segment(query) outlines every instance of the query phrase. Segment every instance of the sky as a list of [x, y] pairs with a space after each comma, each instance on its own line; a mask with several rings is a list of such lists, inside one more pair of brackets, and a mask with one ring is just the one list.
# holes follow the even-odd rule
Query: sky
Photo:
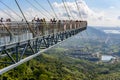
[[[79, 7], [79, 10], [77, 7], [75, 0], [63, 0], [64, 1], [71, 20], [87, 20], [89, 26], [98, 26], [119, 27], [120, 25], [120, 0], [77, 0], [77, 3]], [[46, 0], [17, 0], [21, 8], [27, 19], [27, 20], [31, 21], [34, 17], [44, 18], [43, 17], [47, 19], [45, 20], [48, 20], [55, 17], [55, 14], [57, 14], [58, 19], [64, 20], [69, 19], [63, 3], [62, 0], [53, 0], [49, 0], [54, 9], [55, 13], [54, 13], [49, 4]], [[0, 17], [1, 17], [5, 18], [3, 19], [10, 18], [13, 20], [22, 20], [23, 17], [22, 16], [15, 2], [15, 0], [0, 0]], [[9, 9], [10, 8], [15, 11], [18, 15], [17, 15], [12, 11]], [[8, 6], [10, 7], [8, 8], [6, 6], [2, 4], [5, 3]], [[40, 4], [43, 7], [43, 8], [40, 7]], [[79, 11], [80, 13], [82, 15], [79, 15]], [[17, 16], [20, 15], [21, 17]], [[35, 1], [36, 1], [38, 2], [36, 3]], [[45, 10], [43, 10], [44, 7]], [[3, 3], [1, 3], [2, 1]]]

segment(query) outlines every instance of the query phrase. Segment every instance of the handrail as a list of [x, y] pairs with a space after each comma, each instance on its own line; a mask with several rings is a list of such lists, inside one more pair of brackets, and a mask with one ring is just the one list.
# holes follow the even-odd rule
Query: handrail
[[[48, 21], [44, 22], [39, 22], [36, 21], [32, 22], [28, 22], [32, 30], [36, 33], [36, 37], [39, 36], [43, 36], [49, 34], [54, 34], [59, 32], [63, 32], [75, 29], [86, 27], [87, 23], [87, 21], [67, 21], [51, 22]], [[3, 22], [6, 27], [7, 25], [7, 29], [9, 29], [9, 31], [11, 31], [14, 36], [13, 38], [15, 38], [11, 41], [18, 42], [24, 39], [25, 40], [33, 38], [33, 35], [29, 29], [29, 28], [26, 23], [26, 22], [23, 21], [23, 22], [16, 21], [18, 22], [12, 21], [14, 22]], [[4, 29], [6, 28], [0, 23], [0, 41], [2, 41], [0, 45], [3, 44], [7, 44], [11, 43], [10, 40], [10, 38], [8, 30]], [[18, 24], [19, 22], [19, 26]]]

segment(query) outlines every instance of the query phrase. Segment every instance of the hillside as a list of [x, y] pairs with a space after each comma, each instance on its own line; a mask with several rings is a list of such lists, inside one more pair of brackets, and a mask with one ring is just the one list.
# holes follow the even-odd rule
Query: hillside
[[[82, 46], [83, 48], [83, 50], [88, 52], [88, 51], [92, 53], [95, 52], [101, 51], [106, 52], [110, 51], [109, 48], [110, 47], [114, 52], [114, 48], [116, 52], [116, 46], [111, 46], [113, 47], [104, 44], [104, 42], [99, 41], [99, 40], [92, 37], [93, 34], [99, 37], [100, 35], [104, 37], [107, 35], [103, 32], [98, 30], [91, 27], [88, 27], [87, 31], [91, 37], [89, 38], [85, 37], [81, 38], [81, 33], [75, 36], [70, 38], [59, 45], [53, 48], [37, 57], [31, 60], [4, 74], [0, 76], [0, 79], [3, 80], [120, 80], [120, 63], [110, 64], [99, 63], [99, 64], [85, 60], [68, 56], [71, 54], [67, 53], [67, 51], [71, 52], [71, 49], [76, 49], [80, 50]], [[82, 35], [85, 35], [86, 32], [83, 32]], [[87, 37], [87, 34], [86, 35]]]
[[107, 34], [106, 34], [102, 31], [99, 30], [92, 27], [88, 27], [86, 30], [68, 39], [60, 45], [63, 47], [65, 46], [66, 47], [71, 47], [72, 46], [76, 47], [77, 46], [84, 47], [85, 42], [87, 45], [87, 43], [91, 43], [92, 40], [92, 43], [96, 42], [94, 43], [99, 43], [98, 39], [101, 40], [105, 40], [107, 36]]
[[97, 64], [87, 61], [73, 58], [65, 56], [64, 51], [63, 51], [59, 48], [55, 48], [57, 49], [52, 49], [52, 54], [50, 50], [49, 53], [43, 54], [28, 62], [23, 64], [12, 70], [6, 73], [1, 76], [0, 77], [1, 80], [119, 80], [120, 78], [119, 74], [120, 74], [119, 70], [120, 64], [120, 63], [114, 64]]
[[[88, 26], [86, 32], [88, 33], [88, 37], [92, 37], [90, 38], [95, 37], [103, 37], [104, 38], [108, 35], [106, 33], [99, 29], [92, 27]], [[83, 31], [83, 35], [86, 35], [85, 31]]]

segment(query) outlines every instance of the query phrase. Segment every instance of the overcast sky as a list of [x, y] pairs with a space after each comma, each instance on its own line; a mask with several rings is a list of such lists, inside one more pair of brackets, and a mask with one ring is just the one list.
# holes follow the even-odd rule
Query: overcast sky
[[[80, 20], [80, 19], [89, 21], [88, 22], [88, 25], [93, 26], [120, 26], [120, 0], [77, 0], [78, 5], [80, 10], [81, 16], [79, 16], [79, 12], [76, 5], [75, 0], [64, 0], [66, 4], [66, 6], [69, 12], [70, 19], [73, 19], [73, 16], [76, 19]], [[54, 16], [56, 16], [55, 15], [50, 7], [50, 6], [47, 1], [48, 0], [36, 0], [39, 4], [46, 9], [49, 13], [48, 13], [39, 6], [35, 1], [35, 0], [17, 0], [19, 3], [27, 19], [30, 20], [34, 18], [35, 16], [38, 17], [42, 18], [44, 17], [48, 20]], [[55, 12], [59, 18], [60, 19], [69, 19], [63, 4], [62, 1], [63, 0], [49, 0], [51, 3], [55, 11]], [[15, 19], [12, 20], [21, 20], [15, 13], [10, 10], [0, 2], [0, 17], [7, 18], [11, 17], [9, 16], [13, 16]], [[0, 0], [3, 2], [15, 11], [21, 16], [20, 12], [16, 5], [14, 0]], [[30, 4], [31, 2], [32, 4], [32, 5]], [[71, 11], [71, 15], [70, 13]], [[34, 6], [36, 7], [33, 7]], [[6, 14], [7, 13], [9, 14]]]

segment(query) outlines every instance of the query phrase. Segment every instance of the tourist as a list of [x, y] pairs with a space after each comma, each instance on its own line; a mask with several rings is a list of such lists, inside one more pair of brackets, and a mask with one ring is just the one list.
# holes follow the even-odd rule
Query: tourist
[[3, 22], [3, 18], [2, 19], [1, 17], [0, 22]]
[[54, 17], [52, 21], [54, 23], [56, 23], [57, 21]]

